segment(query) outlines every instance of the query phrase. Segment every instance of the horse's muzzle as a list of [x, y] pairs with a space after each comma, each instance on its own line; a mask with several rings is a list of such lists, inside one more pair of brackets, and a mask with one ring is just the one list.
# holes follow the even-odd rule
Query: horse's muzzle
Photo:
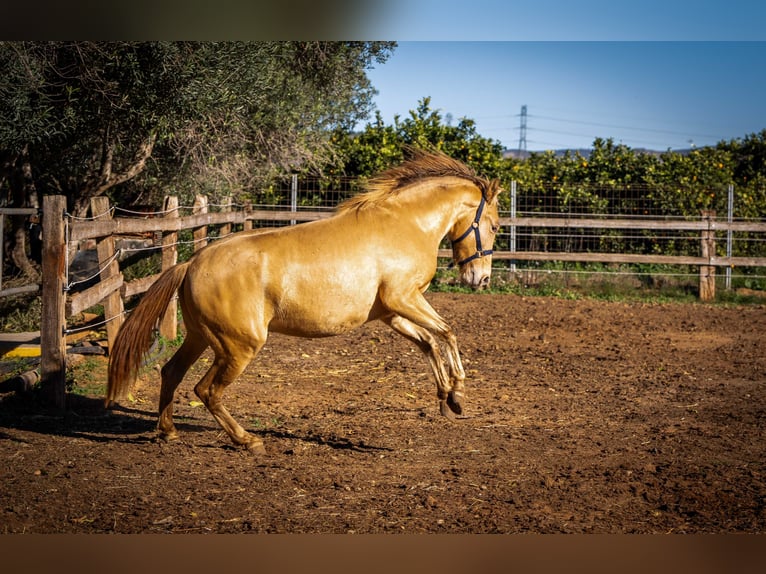
[[490, 275], [485, 273], [478, 272], [477, 270], [468, 270], [461, 274], [461, 279], [464, 284], [475, 290], [479, 290], [488, 289], [490, 282]]

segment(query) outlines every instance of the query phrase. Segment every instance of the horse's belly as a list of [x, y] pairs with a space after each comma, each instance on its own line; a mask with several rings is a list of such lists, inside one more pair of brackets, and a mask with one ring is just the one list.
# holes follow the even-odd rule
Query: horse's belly
[[350, 331], [379, 316], [380, 312], [374, 294], [367, 297], [358, 292], [347, 297], [345, 293], [331, 292], [321, 296], [304, 298], [299, 301], [288, 302], [283, 300], [274, 314], [269, 326], [269, 330], [285, 334], [307, 337], [323, 337], [337, 335]]
[[304, 321], [297, 323], [289, 320], [279, 319], [274, 319], [269, 327], [270, 331], [296, 336], [313, 338], [328, 337], [345, 333], [363, 324], [365, 320], [360, 321], [356, 320], [342, 321]]

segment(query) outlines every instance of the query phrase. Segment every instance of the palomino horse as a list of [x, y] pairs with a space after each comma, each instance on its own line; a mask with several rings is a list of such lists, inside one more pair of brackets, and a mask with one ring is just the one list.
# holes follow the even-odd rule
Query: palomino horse
[[[186, 333], [183, 343], [161, 370], [158, 433], [166, 441], [179, 437], [173, 421], [173, 393], [190, 367], [209, 346], [215, 354], [211, 367], [195, 387], [195, 393], [234, 442], [258, 453], [266, 452], [262, 440], [243, 430], [222, 404], [222, 393], [243, 371], [266, 342], [269, 331], [304, 337], [323, 337], [343, 333], [378, 318], [415, 344], [426, 354], [435, 378], [441, 413], [451, 419], [463, 412], [465, 374], [454, 333], [423, 296], [436, 271], [438, 246], [446, 234], [452, 242], [453, 258], [459, 267], [461, 280], [476, 289], [489, 285], [492, 247], [498, 227], [497, 197], [500, 182], [479, 177], [464, 164], [441, 153], [412, 150], [412, 158], [372, 179], [367, 191], [342, 203], [331, 218], [261, 233], [249, 231], [236, 233], [199, 251], [192, 258], [166, 271], [151, 287], [119, 331], [111, 352], [106, 406], [125, 396], [134, 382], [140, 363], [150, 346], [153, 329], [178, 290]], [[446, 365], [436, 335], [447, 341]]]

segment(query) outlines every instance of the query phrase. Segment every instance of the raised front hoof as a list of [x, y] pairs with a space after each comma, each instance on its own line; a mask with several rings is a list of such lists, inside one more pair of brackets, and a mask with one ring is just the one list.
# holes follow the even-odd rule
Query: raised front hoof
[[445, 417], [452, 422], [454, 422], [457, 420], [455, 414], [448, 405], [447, 399], [441, 399], [439, 402], [440, 413]]
[[262, 441], [256, 440], [244, 445], [247, 451], [252, 454], [258, 456], [262, 456], [267, 454], [267, 451]]
[[463, 415], [463, 408], [462, 404], [465, 397], [463, 392], [457, 391], [450, 391], [447, 397], [446, 401], [447, 405], [451, 411], [458, 415]]

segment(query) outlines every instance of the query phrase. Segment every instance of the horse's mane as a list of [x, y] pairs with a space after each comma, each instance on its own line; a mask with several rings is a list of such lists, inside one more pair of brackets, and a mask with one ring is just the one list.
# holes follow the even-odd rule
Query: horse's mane
[[367, 182], [366, 191], [348, 199], [338, 206], [338, 211], [345, 211], [353, 209], [360, 209], [377, 203], [396, 194], [404, 188], [418, 180], [434, 177], [455, 177], [465, 179], [476, 185], [486, 197], [500, 183], [495, 180], [491, 181], [483, 177], [477, 175], [473, 169], [462, 162], [438, 151], [429, 151], [418, 148], [407, 148], [407, 152], [410, 157], [402, 163], [386, 170], [375, 176]]

